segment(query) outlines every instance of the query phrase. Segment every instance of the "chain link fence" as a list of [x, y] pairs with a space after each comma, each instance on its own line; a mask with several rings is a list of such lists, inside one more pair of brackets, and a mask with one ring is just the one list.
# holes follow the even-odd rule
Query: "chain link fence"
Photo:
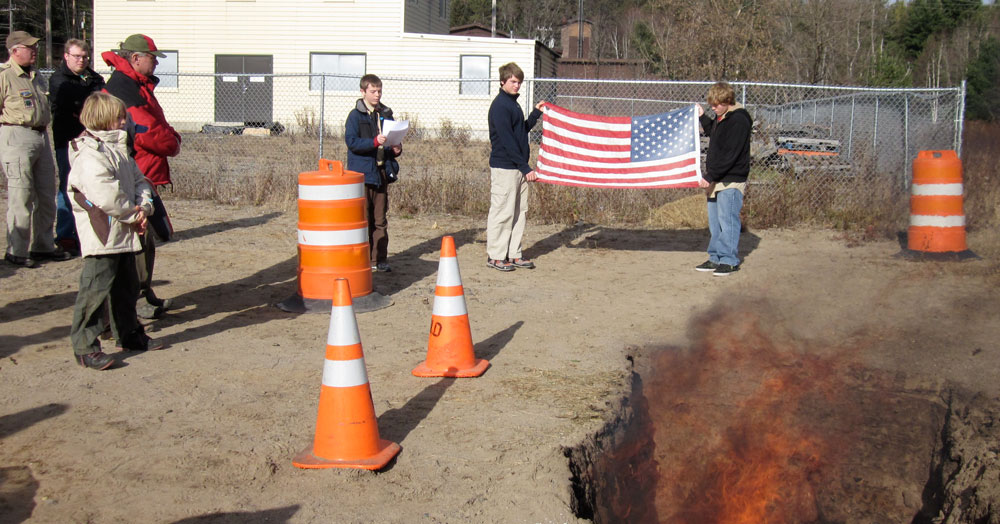
[[[753, 116], [751, 191], [755, 197], [782, 205], [791, 197], [822, 208], [869, 205], [873, 186], [881, 187], [879, 199], [906, 200], [911, 161], [921, 149], [954, 149], [960, 152], [965, 87], [936, 89], [884, 89], [734, 82], [737, 98]], [[357, 77], [299, 74], [178, 74], [163, 75], [156, 93], [169, 121], [183, 136], [182, 154], [170, 161], [176, 177], [192, 183], [207, 179], [235, 184], [284, 177], [315, 169], [319, 158], [347, 160], [343, 137], [345, 118], [360, 96]], [[383, 77], [383, 102], [394, 110], [396, 119], [411, 122], [406, 142], [406, 172], [487, 178], [488, 139], [487, 112], [500, 83], [496, 80]], [[578, 112], [609, 116], [636, 116], [665, 112], [703, 100], [712, 82], [536, 79], [523, 83], [520, 100], [526, 112], [542, 99]], [[534, 145], [540, 141], [541, 125], [529, 135]]]

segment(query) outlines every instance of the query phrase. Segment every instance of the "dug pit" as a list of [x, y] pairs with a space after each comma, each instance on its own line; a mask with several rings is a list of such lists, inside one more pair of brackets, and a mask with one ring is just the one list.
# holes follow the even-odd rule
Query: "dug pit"
[[585, 443], [565, 450], [574, 476], [575, 512], [597, 523], [745, 524], [774, 523], [833, 523], [1000, 524], [1000, 402], [942, 382], [887, 373], [859, 364], [857, 346], [808, 351], [766, 329], [759, 315], [730, 311], [694, 326], [692, 348], [633, 348], [632, 395], [621, 399], [605, 427]]

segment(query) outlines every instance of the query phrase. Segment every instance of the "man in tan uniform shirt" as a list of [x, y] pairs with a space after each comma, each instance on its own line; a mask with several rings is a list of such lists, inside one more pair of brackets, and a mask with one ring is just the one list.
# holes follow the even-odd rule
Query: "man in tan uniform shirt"
[[56, 211], [56, 179], [53, 159], [46, 127], [51, 120], [46, 88], [34, 67], [37, 54], [38, 39], [23, 31], [14, 31], [5, 40], [11, 58], [0, 67], [0, 163], [7, 178], [8, 198], [7, 225], [7, 250], [3, 259], [9, 263], [24, 267], [35, 267], [38, 260], [67, 260], [70, 255], [54, 246], [53, 228]]

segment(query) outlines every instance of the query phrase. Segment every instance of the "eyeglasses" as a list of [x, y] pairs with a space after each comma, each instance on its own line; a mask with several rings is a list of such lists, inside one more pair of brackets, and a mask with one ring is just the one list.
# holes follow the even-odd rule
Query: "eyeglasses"
[[87, 60], [91, 57], [87, 54], [75, 54], [67, 53], [68, 56], [76, 60]]

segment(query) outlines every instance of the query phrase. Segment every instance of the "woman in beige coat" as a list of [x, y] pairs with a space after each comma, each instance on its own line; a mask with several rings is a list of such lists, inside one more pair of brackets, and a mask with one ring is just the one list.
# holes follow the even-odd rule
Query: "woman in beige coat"
[[147, 227], [147, 217], [153, 213], [152, 187], [127, 152], [126, 111], [123, 101], [105, 93], [94, 93], [86, 100], [79, 118], [86, 130], [68, 146], [71, 168], [68, 179], [69, 194], [78, 230], [83, 263], [71, 330], [71, 339], [76, 360], [81, 366], [102, 370], [112, 366], [116, 360], [101, 351], [99, 335], [103, 329], [106, 304], [110, 304], [111, 329], [118, 343], [118, 349], [144, 351], [163, 347], [147, 336], [137, 320], [135, 308], [139, 284], [135, 264], [136, 253], [142, 250], [138, 237]]

